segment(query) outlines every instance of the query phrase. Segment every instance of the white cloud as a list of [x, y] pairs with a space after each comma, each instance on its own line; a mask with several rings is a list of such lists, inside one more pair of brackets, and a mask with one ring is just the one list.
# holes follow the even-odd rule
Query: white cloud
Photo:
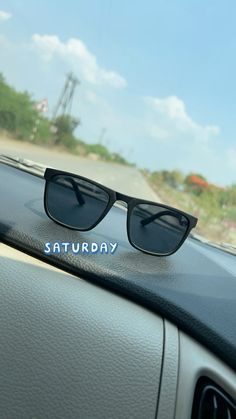
[[49, 61], [54, 57], [59, 57], [69, 64], [80, 76], [82, 78], [87, 82], [94, 85], [108, 85], [117, 88], [124, 88], [127, 84], [125, 79], [115, 71], [105, 69], [98, 64], [96, 56], [89, 51], [84, 43], [79, 38], [70, 38], [67, 42], [63, 43], [56, 35], [44, 35], [34, 34], [32, 38], [33, 44], [37, 49], [45, 60]]
[[148, 107], [147, 128], [149, 131], [150, 136], [158, 141], [195, 141], [203, 144], [207, 144], [209, 140], [219, 134], [219, 128], [214, 125], [208, 125], [204, 126], [197, 123], [188, 115], [184, 102], [176, 96], [169, 96], [165, 98], [146, 97], [145, 101]]
[[[232, 149], [228, 150], [227, 154], [220, 134], [220, 130], [217, 125], [205, 124], [201, 124], [195, 121], [189, 114], [183, 100], [173, 95], [164, 98], [154, 97], [148, 97], [144, 98], [144, 125], [143, 138], [146, 138], [146, 148], [148, 152], [146, 160], [146, 166], [154, 170], [178, 168], [186, 173], [191, 172], [197, 172], [202, 173], [212, 182], [221, 184], [226, 183], [230, 183], [235, 176], [236, 170], [236, 150]], [[145, 156], [145, 150], [143, 146], [143, 156]]]
[[3, 11], [0, 10], [0, 21], [5, 21], [11, 18], [12, 16], [10, 13]]

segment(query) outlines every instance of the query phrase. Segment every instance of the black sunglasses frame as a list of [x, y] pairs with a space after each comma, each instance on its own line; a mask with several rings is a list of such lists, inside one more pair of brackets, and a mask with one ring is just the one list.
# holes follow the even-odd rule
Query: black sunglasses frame
[[[168, 256], [174, 254], [182, 245], [188, 236], [191, 230], [196, 226], [198, 219], [195, 217], [180, 210], [173, 207], [156, 202], [135, 198], [121, 193], [113, 190], [94, 181], [88, 178], [68, 172], [63, 171], [51, 168], [46, 168], [44, 175], [45, 180], [44, 201], [44, 205], [45, 211], [48, 217], [53, 220], [57, 224], [72, 230], [81, 231], [88, 231], [92, 229], [98, 225], [107, 214], [112, 207], [117, 201], [121, 201], [127, 203], [127, 220], [126, 222], [128, 239], [131, 246], [143, 252], [144, 253], [160, 257], [164, 256]], [[90, 228], [83, 229], [76, 228], [61, 222], [56, 219], [52, 216], [48, 210], [47, 205], [47, 197], [48, 185], [52, 178], [59, 175], [66, 176], [80, 179], [84, 181], [89, 182], [94, 185], [106, 192], [108, 194], [109, 198], [107, 205], [102, 214], [99, 218]], [[130, 219], [132, 212], [133, 208], [139, 204], [156, 205], [166, 210], [174, 211], [181, 215], [185, 216], [188, 221], [188, 226], [184, 235], [177, 247], [173, 251], [166, 253], [162, 253], [150, 252], [136, 246], [132, 241], [130, 237]]]

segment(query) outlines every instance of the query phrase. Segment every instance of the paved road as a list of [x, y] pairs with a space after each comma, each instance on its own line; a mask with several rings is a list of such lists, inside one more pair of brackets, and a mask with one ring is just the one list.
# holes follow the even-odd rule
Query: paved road
[[45, 165], [73, 172], [88, 177], [125, 194], [155, 201], [158, 201], [158, 198], [139, 171], [135, 168], [116, 164], [92, 160], [75, 156], [65, 152], [55, 151], [51, 149], [47, 149], [31, 144], [3, 138], [0, 138], [0, 154], [7, 154], [15, 157], [19, 157], [29, 159]]

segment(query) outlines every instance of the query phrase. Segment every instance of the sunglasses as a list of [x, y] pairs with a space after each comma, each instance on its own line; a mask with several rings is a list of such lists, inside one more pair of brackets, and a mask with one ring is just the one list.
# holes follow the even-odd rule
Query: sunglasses
[[130, 244], [135, 248], [146, 253], [158, 256], [167, 256], [172, 254], [178, 250], [197, 223], [197, 218], [184, 212], [168, 206], [161, 204], [131, 197], [120, 193], [106, 187], [84, 177], [53, 169], [47, 168], [44, 175], [46, 182], [44, 196], [44, 205], [46, 213], [50, 219], [59, 224], [70, 229], [81, 231], [87, 231], [95, 227], [106, 215], [116, 201], [124, 201], [127, 205], [127, 233]]

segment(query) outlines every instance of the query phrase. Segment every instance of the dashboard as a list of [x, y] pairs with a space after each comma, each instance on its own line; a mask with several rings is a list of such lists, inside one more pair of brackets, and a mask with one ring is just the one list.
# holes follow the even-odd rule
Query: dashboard
[[[115, 207], [104, 221], [91, 232], [80, 233], [57, 226], [44, 215], [42, 198], [44, 185], [42, 175], [29, 173], [1, 163], [0, 190], [3, 198], [0, 210], [1, 260], [0, 287], [1, 349], [0, 364], [0, 406], [3, 417], [10, 418], [138, 418], [235, 418], [236, 380], [236, 257], [190, 238], [177, 253], [167, 258], [159, 258], [142, 254], [129, 246], [126, 236], [123, 209]], [[60, 254], [46, 255], [43, 251], [45, 242], [82, 241], [117, 241], [119, 245], [115, 255], [86, 255]]]

